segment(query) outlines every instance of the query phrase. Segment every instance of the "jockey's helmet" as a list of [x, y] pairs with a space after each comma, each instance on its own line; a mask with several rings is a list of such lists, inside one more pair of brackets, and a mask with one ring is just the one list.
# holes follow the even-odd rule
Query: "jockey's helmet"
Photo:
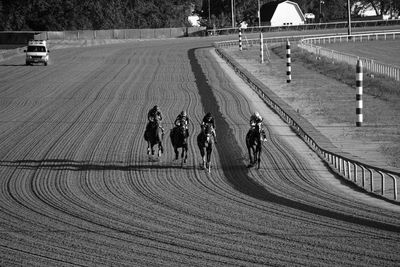
[[181, 111], [180, 115], [183, 117], [183, 116], [186, 117], [187, 115], [186, 111]]
[[208, 119], [212, 117], [211, 111], [210, 113], [209, 111], [206, 115], [206, 119], [207, 117]]
[[160, 110], [158, 105], [155, 105], [153, 108], [154, 111], [159, 111]]
[[253, 115], [258, 118], [260, 117], [260, 115], [256, 110], [256, 113], [255, 111]]

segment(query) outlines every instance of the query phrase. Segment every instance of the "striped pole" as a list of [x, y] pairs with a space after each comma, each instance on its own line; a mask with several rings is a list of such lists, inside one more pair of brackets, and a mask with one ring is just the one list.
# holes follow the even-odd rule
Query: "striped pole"
[[239, 50], [242, 51], [242, 31], [240, 27], [239, 30]]
[[288, 39], [286, 47], [287, 65], [287, 83], [290, 83], [291, 81], [291, 56], [290, 43]]
[[264, 55], [263, 40], [263, 35], [261, 31], [260, 33], [260, 60], [261, 64], [264, 63]]
[[359, 58], [357, 61], [356, 70], [356, 111], [357, 119], [356, 126], [358, 127], [362, 126], [363, 119], [363, 115], [362, 111], [363, 107], [363, 102], [362, 98], [363, 90], [363, 77], [362, 62]]

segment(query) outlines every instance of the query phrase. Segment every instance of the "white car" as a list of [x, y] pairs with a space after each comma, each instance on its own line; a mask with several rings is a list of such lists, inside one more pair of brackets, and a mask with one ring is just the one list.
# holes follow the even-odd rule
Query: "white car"
[[26, 65], [30, 65], [34, 63], [42, 63], [46, 66], [47, 66], [49, 59], [49, 52], [46, 41], [44, 40], [32, 40], [28, 42], [28, 44], [27, 49], [23, 51], [26, 52]]

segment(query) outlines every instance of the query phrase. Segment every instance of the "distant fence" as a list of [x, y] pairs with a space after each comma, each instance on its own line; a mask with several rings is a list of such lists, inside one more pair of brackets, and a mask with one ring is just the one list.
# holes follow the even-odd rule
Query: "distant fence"
[[306, 143], [311, 148], [329, 165], [331, 169], [346, 179], [367, 191], [383, 197], [389, 200], [393, 200], [398, 204], [399, 197], [398, 193], [399, 189], [400, 172], [398, 168], [391, 168], [387, 169], [381, 168], [358, 158], [337, 148], [309, 122], [305, 119], [247, 70], [242, 67], [238, 62], [225, 52], [223, 48], [232, 43], [220, 42], [214, 44], [216, 51], [227, 63], [231, 65], [237, 74], [263, 99], [265, 103], [279, 115]]
[[206, 27], [183, 27], [181, 28], [170, 28], [148, 29], [123, 29], [101, 30], [88, 30], [66, 31], [47, 31], [41, 32], [35, 31], [11, 32], [0, 32], [0, 44], [27, 44], [28, 40], [34, 39], [51, 40], [80, 40], [103, 39], [138, 39], [173, 38], [196, 36], [206, 36]]
[[[341, 29], [348, 28], [348, 21], [341, 21], [343, 22], [319, 23], [309, 23], [300, 25], [280, 26], [273, 26], [247, 27], [246, 29], [242, 29], [243, 33], [266, 32], [273, 32], [296, 31], [318, 30], [337, 29]], [[351, 22], [351, 28], [375, 27], [388, 26], [400, 25], [400, 19], [392, 19], [390, 20], [376, 20], [354, 21]], [[217, 35], [236, 34], [238, 31], [238, 27], [233, 28], [207, 29], [207, 35]]]
[[42, 32], [34, 37], [38, 39], [51, 40], [74, 40], [101, 39], [143, 39], [166, 38], [174, 38], [194, 36], [203, 36], [206, 34], [205, 27], [184, 27], [180, 28], [169, 28], [147, 29], [124, 29], [102, 30], [93, 30], [71, 31], [52, 31]]
[[[276, 44], [285, 43], [288, 41], [293, 42], [297, 42], [305, 38], [305, 37], [309, 38], [323, 36], [330, 36], [333, 34], [329, 33], [331, 34], [321, 34], [301, 35], [287, 36], [275, 37], [271, 37], [263, 38], [263, 43], [266, 44]], [[236, 40], [232, 40], [217, 42], [213, 44], [217, 48], [222, 48], [234, 46], [239, 46], [239, 42], [237, 38]], [[254, 39], [247, 39], [246, 37], [242, 39], [243, 46], [247, 46], [258, 45], [260, 44], [260, 38]]]
[[39, 34], [39, 32], [29, 31], [22, 31], [20, 32], [0, 32], [0, 44], [5, 45], [18, 45], [20, 44], [27, 45], [28, 41], [34, 39], [35, 35]]
[[[396, 31], [397, 32], [387, 32], [377, 33], [359, 34], [355, 35], [315, 37], [302, 39], [299, 45], [299, 47], [318, 56], [322, 56], [334, 60], [347, 63], [355, 66], [358, 59], [362, 60], [363, 68], [371, 72], [381, 74], [394, 79], [400, 82], [400, 66], [388, 64], [371, 59], [337, 51], [316, 45], [343, 42], [362, 42], [376, 40], [393, 40], [400, 39], [400, 32]], [[392, 55], [396, 57], [400, 55]]]

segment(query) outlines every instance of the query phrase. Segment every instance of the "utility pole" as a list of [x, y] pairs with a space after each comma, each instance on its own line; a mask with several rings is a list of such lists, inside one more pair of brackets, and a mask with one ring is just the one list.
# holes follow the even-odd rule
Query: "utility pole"
[[235, 28], [235, 22], [234, 18], [235, 20], [234, 11], [234, 0], [231, 0], [231, 5], [232, 19], [232, 28]]
[[210, 16], [210, 1], [212, 0], [208, 0], [208, 17], [209, 23], [211, 23]]
[[323, 22], [323, 19], [322, 6], [323, 5], [325, 4], [324, 0], [320, 0], [319, 3], [319, 9], [318, 22], [321, 23]]
[[258, 19], [259, 29], [261, 27], [261, 23], [260, 10], [260, 0], [258, 0], [258, 12], [257, 10], [258, 14]]
[[351, 9], [350, 0], [347, 0], [348, 14], [348, 35], [350, 36], [352, 34], [351, 31]]

